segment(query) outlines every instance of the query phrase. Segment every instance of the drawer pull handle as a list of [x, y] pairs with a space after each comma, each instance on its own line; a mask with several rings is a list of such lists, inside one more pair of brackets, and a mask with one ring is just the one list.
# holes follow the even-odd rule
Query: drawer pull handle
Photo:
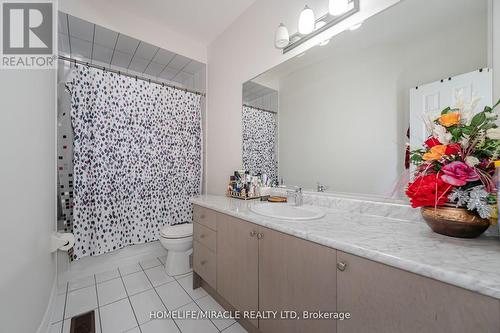
[[342, 262], [338, 262], [337, 265], [337, 269], [340, 271], [345, 271], [345, 270], [347, 267], [347, 263]]
[[250, 233], [250, 237], [255, 237], [257, 234], [257, 232], [255, 231], [251, 231]]
[[258, 233], [257, 235], [257, 239], [260, 239], [258, 240], [263, 239], [264, 236], [263, 233]]
[[200, 263], [201, 265], [205, 265], [207, 263], [206, 260], [202, 260]]

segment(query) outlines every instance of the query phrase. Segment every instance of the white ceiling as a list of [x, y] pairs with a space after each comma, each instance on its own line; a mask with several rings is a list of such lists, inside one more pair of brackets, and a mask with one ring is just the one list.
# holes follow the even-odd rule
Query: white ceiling
[[109, 67], [129, 73], [176, 83], [192, 87], [194, 83], [196, 73], [205, 69], [205, 65], [189, 58], [152, 45], [67, 14], [59, 12], [58, 21], [59, 54], [101, 66]]
[[147, 21], [151, 22], [169, 29], [201, 43], [207, 45], [226, 29], [239, 16], [256, 0], [153, 0], [142, 1], [134, 0], [86, 0], [84, 4], [97, 10], [101, 9], [115, 13], [129, 16], [131, 13], [135, 16]]
[[255, 100], [262, 97], [272, 94], [276, 94], [278, 92], [277, 91], [267, 87], [251, 81], [249, 81], [243, 84], [243, 103], [246, 104], [250, 104]]

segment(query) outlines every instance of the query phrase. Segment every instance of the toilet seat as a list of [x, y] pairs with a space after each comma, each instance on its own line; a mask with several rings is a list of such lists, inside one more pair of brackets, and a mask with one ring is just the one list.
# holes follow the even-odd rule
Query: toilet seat
[[169, 239], [176, 239], [183, 238], [192, 237], [193, 233], [193, 224], [191, 223], [186, 223], [188, 224], [184, 224], [172, 225], [174, 226], [167, 225], [162, 228], [160, 233], [161, 237]]

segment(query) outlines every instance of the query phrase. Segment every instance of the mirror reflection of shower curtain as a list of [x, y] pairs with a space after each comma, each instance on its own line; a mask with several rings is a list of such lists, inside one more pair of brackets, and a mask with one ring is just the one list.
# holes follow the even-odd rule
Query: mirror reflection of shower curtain
[[130, 245], [157, 240], [163, 225], [188, 222], [192, 220], [190, 198], [200, 193], [202, 168], [202, 137], [200, 96], [195, 94], [83, 66], [76, 66], [71, 84], [72, 96], [72, 108], [71, 113], [74, 136], [74, 232], [76, 240], [74, 255], [78, 258], [100, 254]]
[[255, 174], [259, 173], [268, 175], [269, 178], [277, 183], [278, 179], [277, 139], [277, 113], [269, 111], [265, 111], [244, 105], [243, 111], [242, 121], [243, 125], [243, 168]]

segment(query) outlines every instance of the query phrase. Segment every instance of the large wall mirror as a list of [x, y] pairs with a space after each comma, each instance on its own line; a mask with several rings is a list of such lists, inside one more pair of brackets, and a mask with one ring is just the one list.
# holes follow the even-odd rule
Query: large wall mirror
[[454, 105], [459, 100], [470, 100], [475, 96], [481, 97], [477, 111], [492, 103], [492, 73], [489, 69], [489, 43], [488, 0], [441, 0], [432, 2], [417, 0], [403, 0], [365, 21], [359, 29], [346, 31], [294, 58], [287, 61], [243, 84], [243, 168], [254, 173], [265, 173], [278, 182], [316, 191], [318, 182], [326, 186], [329, 192], [356, 194], [377, 198], [403, 199], [405, 186], [408, 180], [407, 146], [416, 147], [422, 142], [426, 115]]

